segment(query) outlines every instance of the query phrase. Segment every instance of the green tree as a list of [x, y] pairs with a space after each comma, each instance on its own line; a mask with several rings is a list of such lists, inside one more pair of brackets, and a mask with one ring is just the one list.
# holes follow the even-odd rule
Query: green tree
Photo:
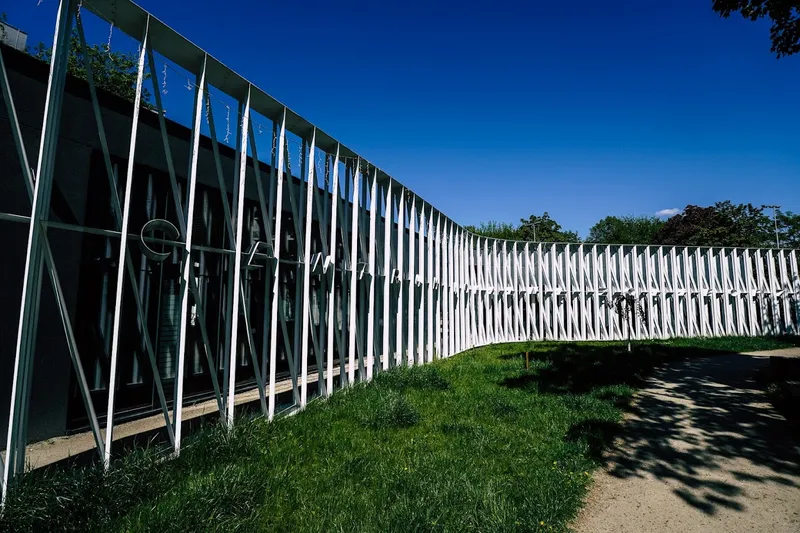
[[482, 223], [478, 226], [467, 226], [464, 228], [478, 235], [494, 238], [509, 240], [521, 240], [519, 228], [510, 223], [491, 221]]
[[540, 242], [554, 242], [569, 243], [580, 242], [577, 232], [564, 230], [561, 225], [551, 218], [548, 212], [544, 212], [542, 216], [532, 215], [527, 219], [521, 219], [521, 224], [519, 228], [520, 240]]
[[771, 50], [778, 58], [791, 55], [800, 51], [800, 1], [796, 0], [712, 0], [712, 9], [726, 19], [733, 13], [738, 12], [745, 18], [754, 21], [764, 18], [769, 18], [772, 23], [770, 34], [772, 43]]
[[[132, 102], [135, 100], [138, 63], [137, 54], [111, 51], [106, 44], [87, 45], [86, 49], [92, 71], [94, 83], [97, 89], [107, 91]], [[77, 32], [73, 31], [70, 41], [67, 69], [68, 74], [84, 80], [87, 80], [87, 72], [81, 51], [80, 41]], [[52, 55], [52, 47], [46, 47], [42, 42], [29, 50], [30, 54], [46, 63], [50, 62]], [[151, 94], [143, 84], [142, 93], [142, 101], [146, 107], [152, 108], [149, 102]], [[145, 72], [144, 78], [149, 80], [150, 74]]]
[[763, 212], [763, 208], [755, 207], [751, 204], [734, 204], [729, 201], [723, 201], [707, 207], [688, 205], [681, 214], [672, 217], [657, 231], [654, 239], [656, 244], [698, 246], [749, 247], [774, 246], [774, 233], [771, 219]]
[[614, 244], [653, 244], [657, 232], [664, 225], [664, 221], [652, 216], [627, 216], [621, 217], [607, 216], [595, 224], [590, 230], [586, 242]]
[[780, 243], [782, 247], [800, 249], [800, 214], [795, 214], [790, 211], [783, 212], [779, 210], [777, 214], [777, 219]]
[[549, 213], [545, 212], [542, 216], [532, 215], [527, 219], [522, 219], [519, 226], [509, 223], [491, 221], [482, 223], [478, 226], [466, 226], [467, 230], [482, 236], [500, 239], [539, 242], [557, 242], [568, 243], [581, 242], [576, 231], [564, 231], [562, 226], [550, 217]]

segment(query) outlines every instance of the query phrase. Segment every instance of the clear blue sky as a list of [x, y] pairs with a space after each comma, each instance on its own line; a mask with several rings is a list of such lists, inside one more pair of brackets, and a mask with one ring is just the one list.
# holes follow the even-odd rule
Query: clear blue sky
[[[547, 211], [567, 228], [586, 235], [590, 226], [605, 215], [652, 214], [660, 210], [729, 199], [735, 202], [776, 203], [791, 211], [800, 212], [800, 56], [777, 60], [769, 51], [768, 22], [750, 23], [737, 15], [725, 21], [712, 12], [710, 0], [527, 2], [347, 1], [331, 2], [271, 1], [139, 0], [146, 9], [296, 111], [372, 161], [461, 223], [472, 224], [488, 220], [516, 222], [522, 217]], [[29, 32], [31, 43], [51, 40], [57, 0], [17, 0], [4, 7], [10, 23]]]

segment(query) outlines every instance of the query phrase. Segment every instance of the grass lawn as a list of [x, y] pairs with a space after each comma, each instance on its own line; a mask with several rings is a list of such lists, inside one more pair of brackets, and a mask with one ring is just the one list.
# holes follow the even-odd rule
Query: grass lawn
[[[612, 437], [628, 400], [653, 366], [667, 359], [721, 352], [776, 348], [797, 344], [798, 339], [684, 339], [638, 344], [630, 355], [621, 343], [536, 343], [496, 345], [473, 350], [426, 366], [380, 374], [372, 383], [337, 393], [327, 401], [313, 401], [303, 413], [268, 423], [261, 419], [241, 419], [231, 434], [213, 423], [187, 439], [180, 459], [164, 462], [156, 446], [124, 456], [106, 476], [99, 467], [36, 471], [22, 478], [9, 497], [0, 530], [235, 531], [564, 531], [579, 509], [602, 450]], [[524, 353], [531, 351], [530, 369], [525, 370]]]

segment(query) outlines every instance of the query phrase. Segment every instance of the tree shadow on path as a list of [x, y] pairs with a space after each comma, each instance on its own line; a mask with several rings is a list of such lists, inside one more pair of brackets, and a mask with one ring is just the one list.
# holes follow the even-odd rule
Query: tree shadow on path
[[651, 344], [632, 354], [600, 346], [562, 345], [535, 356], [534, 369], [503, 381], [502, 386], [556, 394], [595, 392], [595, 396], [614, 393], [600, 387], [622, 384], [641, 387], [632, 404], [626, 406], [626, 398], [607, 398], [628, 410], [623, 427], [600, 420], [588, 420], [572, 426], [565, 438], [585, 441], [592, 456], [606, 463], [608, 473], [616, 478], [651, 477], [668, 484], [674, 494], [689, 506], [711, 516], [722, 508], [744, 511], [748, 505], [748, 489], [756, 485], [768, 484], [800, 491], [800, 436], [773, 408], [757, 383], [757, 372], [768, 364], [768, 358]]
[[608, 457], [608, 471], [612, 476], [623, 478], [650, 474], [663, 481], [671, 481], [674, 492], [688, 504], [707, 514], [713, 514], [720, 506], [743, 511], [747, 505], [746, 484], [774, 483], [800, 489], [800, 443], [795, 432], [772, 407], [756, 382], [757, 371], [768, 364], [768, 359], [743, 355], [726, 355], [694, 359], [670, 365], [658, 371], [637, 398], [623, 432]]

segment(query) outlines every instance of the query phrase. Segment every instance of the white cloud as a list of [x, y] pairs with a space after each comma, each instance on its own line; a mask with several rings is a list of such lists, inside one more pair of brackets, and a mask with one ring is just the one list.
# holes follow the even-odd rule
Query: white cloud
[[660, 217], [671, 217], [681, 212], [681, 210], [677, 208], [669, 208], [667, 209], [663, 209], [655, 213], [655, 216]]

